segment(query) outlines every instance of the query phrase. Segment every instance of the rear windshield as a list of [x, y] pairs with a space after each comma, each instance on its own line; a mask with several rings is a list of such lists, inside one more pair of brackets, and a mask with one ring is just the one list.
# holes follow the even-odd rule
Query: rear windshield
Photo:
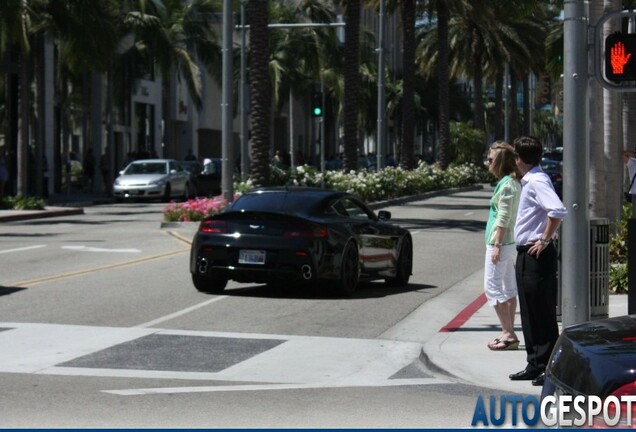
[[276, 193], [260, 193], [244, 195], [239, 198], [232, 206], [231, 211], [257, 211], [278, 212], [292, 214], [307, 212], [310, 208], [314, 207], [321, 197], [309, 194], [293, 194], [284, 192]]

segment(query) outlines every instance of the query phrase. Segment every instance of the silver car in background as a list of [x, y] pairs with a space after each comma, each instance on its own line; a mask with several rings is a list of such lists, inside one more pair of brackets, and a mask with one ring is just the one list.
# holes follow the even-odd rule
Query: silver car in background
[[158, 199], [169, 202], [173, 197], [184, 200], [188, 198], [190, 187], [190, 174], [174, 159], [145, 159], [131, 162], [125, 169], [120, 172], [113, 185], [113, 195], [117, 201], [121, 202], [125, 199], [144, 200]]

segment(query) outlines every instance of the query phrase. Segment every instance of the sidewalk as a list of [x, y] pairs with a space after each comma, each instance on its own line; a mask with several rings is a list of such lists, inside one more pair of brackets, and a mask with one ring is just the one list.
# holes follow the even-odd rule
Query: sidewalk
[[[494, 308], [487, 304], [483, 295], [483, 270], [480, 270], [427, 303], [422, 307], [427, 309], [415, 312], [423, 314], [440, 314], [442, 310], [446, 316], [456, 316], [452, 320], [441, 325], [436, 333], [427, 338], [423, 345], [421, 360], [430, 368], [465, 382], [507, 392], [535, 395], [540, 395], [542, 387], [532, 386], [531, 381], [511, 381], [507, 376], [523, 369], [527, 364], [519, 311], [515, 323], [515, 327], [521, 343], [518, 351], [490, 351], [486, 343], [499, 335], [498, 321]], [[627, 315], [627, 295], [609, 295], [609, 317]]]

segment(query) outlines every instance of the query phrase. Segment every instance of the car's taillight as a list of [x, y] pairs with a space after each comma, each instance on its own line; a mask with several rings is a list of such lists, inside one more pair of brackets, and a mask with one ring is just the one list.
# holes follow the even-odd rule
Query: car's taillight
[[[628, 407], [627, 401], [620, 403], [620, 411], [621, 417], [619, 423], [611, 427], [622, 428], [632, 428], [636, 426], [636, 403], [631, 403], [630, 423], [627, 422], [628, 415], [627, 411]], [[620, 387], [609, 395], [614, 396], [620, 400], [622, 396], [632, 396], [636, 395], [636, 380]], [[596, 416], [593, 426], [595, 428], [607, 428], [608, 426], [603, 421], [601, 416]], [[615, 418], [616, 414], [616, 406], [612, 403], [607, 404], [608, 410], [608, 418]], [[605, 406], [605, 400], [603, 404]]]
[[205, 220], [201, 222], [199, 229], [200, 232], [210, 234], [216, 234], [227, 233], [227, 222], [222, 220]]
[[283, 237], [304, 238], [324, 238], [328, 237], [329, 233], [327, 228], [316, 225], [305, 224], [300, 224], [298, 225], [288, 226], [283, 233]]

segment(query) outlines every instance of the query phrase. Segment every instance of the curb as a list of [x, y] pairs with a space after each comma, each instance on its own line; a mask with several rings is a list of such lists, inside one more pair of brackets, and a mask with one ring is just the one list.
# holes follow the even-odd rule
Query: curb
[[420, 194], [394, 198], [367, 204], [373, 210], [390, 206], [402, 204], [434, 197], [442, 195], [449, 195], [462, 192], [480, 190], [484, 188], [482, 184], [476, 184], [476, 185], [431, 191]]
[[0, 217], [0, 223], [7, 222], [27, 220], [72, 215], [77, 215], [84, 214], [84, 209], [77, 207], [61, 208], [63, 207], [45, 207], [45, 209], [40, 211], [20, 210], [16, 211], [16, 213], [8, 215], [4, 215]]

